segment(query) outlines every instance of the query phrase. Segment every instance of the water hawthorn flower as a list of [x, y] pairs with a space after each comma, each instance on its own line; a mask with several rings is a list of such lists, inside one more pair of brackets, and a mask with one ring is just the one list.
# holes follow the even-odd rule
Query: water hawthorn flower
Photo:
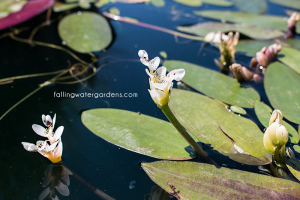
[[[229, 36], [225, 34], [220, 32], [216, 33], [215, 32], [211, 32], [207, 34], [204, 39], [206, 42], [213, 43], [219, 43], [217, 44], [221, 43], [221, 40], [226, 41], [228, 40]], [[221, 34], [221, 38], [220, 36]]]
[[148, 90], [154, 102], [160, 107], [161, 107], [167, 104], [169, 100], [170, 92], [173, 86], [173, 80], [179, 81], [183, 78], [185, 74], [185, 70], [183, 69], [179, 69], [173, 70], [166, 75], [166, 71], [167, 71], [166, 67], [162, 66], [158, 68], [158, 67], [160, 63], [160, 59], [159, 57], [155, 57], [155, 58], [149, 61], [147, 52], [144, 50], [140, 50], [138, 53], [141, 62], [149, 68], [150, 69], [146, 69], [146, 73], [148, 74], [150, 78], [149, 77], [150, 90]]
[[287, 38], [291, 38], [295, 37], [296, 33], [296, 25], [295, 27], [296, 22], [300, 20], [300, 13], [295, 12], [294, 11], [288, 20], [287, 19], [288, 26], [288, 30], [286, 32], [284, 37]]
[[257, 52], [256, 55], [256, 59], [259, 66], [259, 67], [263, 67], [263, 74], [264, 72], [266, 67], [274, 61], [279, 53], [282, 47], [281, 45], [274, 43], [276, 44], [269, 45], [271, 46], [266, 46], [261, 49], [261, 51]]
[[282, 124], [283, 115], [282, 114], [280, 110], [274, 110], [272, 114], [270, 119], [269, 126], [266, 130], [264, 136], [264, 140], [263, 140], [265, 148], [269, 151], [274, 154], [279, 153], [280, 150], [283, 155], [285, 151], [285, 144], [287, 143], [289, 136], [289, 134], [287, 130]]
[[22, 142], [23, 147], [28, 151], [33, 152], [38, 152], [45, 157], [47, 157], [51, 162], [56, 163], [60, 162], [61, 160], [62, 152], [63, 148], [62, 144], [61, 137], [64, 127], [62, 126], [58, 127], [54, 134], [53, 131], [56, 119], [56, 115], [55, 114], [52, 122], [52, 118], [48, 115], [47, 116], [43, 115], [42, 114], [42, 118], [44, 125], [48, 128], [45, 128], [42, 126], [35, 124], [32, 125], [33, 130], [40, 136], [48, 138], [48, 140], [43, 141], [39, 140], [34, 144], [26, 142]]

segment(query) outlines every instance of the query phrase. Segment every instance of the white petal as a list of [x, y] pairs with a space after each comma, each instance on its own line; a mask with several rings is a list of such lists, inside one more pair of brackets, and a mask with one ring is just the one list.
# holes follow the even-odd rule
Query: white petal
[[50, 115], [47, 115], [46, 118], [46, 123], [47, 125], [45, 126], [49, 127], [48, 123], [49, 121], [52, 125], [52, 119]]
[[43, 137], [47, 137], [46, 131], [47, 132], [45, 128], [39, 125], [35, 124], [34, 125], [33, 123], [32, 128], [34, 131], [34, 132]]
[[164, 92], [159, 90], [148, 90], [152, 98], [155, 102], [160, 103], [162, 99], [166, 98], [166, 96]]
[[53, 118], [53, 128], [54, 128], [56, 120], [56, 113]]
[[54, 137], [55, 141], [57, 141], [61, 136], [63, 132], [64, 128], [65, 127], [61, 126], [57, 128], [53, 137]]
[[56, 142], [54, 143], [45, 149], [48, 151], [50, 151], [54, 150], [54, 149], [56, 146], [58, 142]]
[[55, 187], [60, 194], [65, 196], [69, 196], [69, 191], [68, 187], [61, 182], [59, 180], [59, 184]]
[[157, 70], [157, 73], [161, 79], [164, 79], [166, 77], [166, 73], [167, 71], [166, 67], [162, 66], [163, 67], [159, 67]]
[[213, 32], [211, 32], [207, 34], [204, 39], [206, 42], [213, 42], [216, 34]]
[[150, 86], [153, 91], [155, 88], [159, 90], [164, 90], [168, 87], [169, 83], [168, 82], [162, 83], [155, 83], [151, 81], [149, 82], [150, 84]]
[[46, 117], [43, 113], [42, 118], [42, 120], [45, 126], [47, 126], [46, 121]]
[[32, 152], [36, 152], [38, 149], [35, 144], [30, 143], [26, 142], [22, 142], [22, 144], [25, 150]]
[[171, 80], [174, 80], [179, 81], [183, 78], [185, 74], [185, 70], [183, 69], [175, 69], [177, 70], [173, 70], [169, 73], [168, 73], [167, 77]]
[[150, 70], [150, 72], [153, 72], [151, 71], [156, 70], [160, 63], [160, 58], [158, 57], [156, 57], [149, 62], [149, 66], [148, 66]]
[[148, 55], [146, 51], [144, 50], [139, 50], [138, 54], [140, 58], [144, 58], [144, 59], [148, 60]]
[[154, 78], [153, 77], [152, 73], [151, 75], [148, 69], [145, 69], [146, 72], [150, 78]]
[[[48, 142], [44, 141], [43, 140], [42, 145], [41, 147], [38, 147], [38, 151], [41, 151], [45, 149], [47, 145], [47, 143]], [[38, 140], [37, 144], [41, 144], [40, 140], [39, 142]]]
[[149, 61], [142, 58], [140, 60], [142, 64], [146, 65], [144, 66], [149, 66]]
[[54, 156], [57, 157], [62, 155], [63, 147], [62, 142], [59, 142], [59, 143], [54, 152]]

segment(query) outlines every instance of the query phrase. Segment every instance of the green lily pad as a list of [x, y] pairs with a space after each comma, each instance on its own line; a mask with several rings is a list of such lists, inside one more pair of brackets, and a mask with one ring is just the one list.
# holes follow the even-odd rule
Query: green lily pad
[[161, 54], [159, 55], [165, 59], [167, 58], [167, 53], [164, 51], [162, 51], [158, 54]]
[[67, 4], [59, 2], [56, 2], [53, 7], [53, 11], [56, 12], [61, 12], [72, 9], [77, 8], [79, 5], [76, 3], [69, 3]]
[[150, 3], [155, 6], [158, 7], [164, 7], [165, 5], [165, 1], [163, 0], [150, 0]]
[[82, 12], [81, 14], [73, 13], [68, 15], [61, 20], [58, 26], [59, 35], [66, 43], [70, 48], [78, 52], [83, 53], [87, 53], [92, 52], [99, 51], [107, 47], [111, 43], [112, 39], [112, 34], [111, 29], [108, 23], [105, 18], [98, 14], [91, 12]]
[[259, 26], [243, 24], [227, 24], [216, 22], [208, 22], [204, 23], [200, 23], [195, 25], [189, 26], [181, 26], [177, 27], [177, 30], [197, 35], [204, 36], [208, 33], [211, 32], [216, 32], [220, 31], [222, 32], [237, 31], [249, 37], [254, 39], [263, 40], [275, 38], [280, 37], [284, 35], [281, 31], [273, 29], [265, 28]]
[[183, 79], [183, 82], [197, 90], [209, 96], [229, 104], [238, 106], [248, 108], [254, 107], [254, 102], [260, 99], [259, 94], [252, 88], [243, 87], [234, 79], [230, 77], [212, 70], [204, 68], [200, 66], [185, 62], [181, 61], [172, 60], [168, 60], [162, 64], [170, 71], [176, 69], [181, 68], [185, 69], [186, 73]]
[[[267, 105], [262, 102], [258, 102], [258, 100], [255, 104], [255, 112], [259, 120], [262, 124], [264, 127], [268, 128], [269, 126], [269, 121], [272, 113], [272, 109]], [[297, 144], [299, 141], [299, 135], [297, 131], [289, 124], [285, 121], [283, 119], [283, 125], [285, 126], [289, 133], [289, 142], [295, 144]]]
[[[296, 145], [294, 145], [293, 148], [296, 152], [300, 154], [300, 146]], [[300, 130], [300, 129], [299, 128], [299, 130]]]
[[263, 134], [254, 122], [243, 117], [228, 112], [223, 103], [202, 95], [196, 93], [183, 90], [173, 89], [169, 103], [169, 105], [173, 113], [181, 124], [191, 133], [195, 135], [200, 141], [210, 145], [217, 151], [225, 155], [227, 155], [238, 162], [243, 162], [244, 159], [240, 160], [238, 156], [230, 156], [230, 154], [236, 154], [238, 153], [256, 157], [255, 159], [260, 160], [260, 164], [267, 164], [271, 161], [266, 157], [270, 154], [265, 148], [263, 144]]
[[229, 7], [233, 5], [233, 3], [225, 0], [201, 0], [202, 2], [208, 4], [212, 5], [225, 7]]
[[240, 10], [244, 12], [250, 13], [261, 14], [266, 12], [267, 8], [267, 1], [265, 0], [232, 0], [235, 6], [236, 7]]
[[285, 1], [279, 0], [269, 0], [270, 2], [283, 6], [296, 9], [300, 10], [300, 1], [298, 0], [283, 0]]
[[238, 106], [230, 106], [230, 110], [236, 113], [245, 115], [247, 112], [242, 108]]
[[146, 163], [142, 163], [142, 168], [151, 179], [153, 181], [169, 193], [181, 200], [204, 199], [286, 199], [298, 199], [300, 196], [300, 184], [296, 182], [264, 175], [253, 173], [222, 167], [218, 167], [211, 165], [202, 163], [190, 162], [166, 161], [156, 161], [158, 162]]
[[14, 0], [1, 0], [0, 3], [0, 18], [3, 18], [7, 16], [12, 13], [18, 12], [19, 11], [27, 4], [27, 0], [20, 0], [22, 1]]
[[[289, 18], [270, 15], [262, 15], [250, 13], [245, 13], [229, 11], [221, 11], [210, 10], [206, 11], [194, 11], [195, 14], [200, 16], [218, 20], [231, 22], [247, 24], [254, 25], [267, 28], [276, 29], [283, 31], [287, 31], [287, 19]], [[300, 23], [297, 23], [297, 33], [300, 33]]]
[[299, 54], [300, 56], [300, 51], [291, 48], [283, 47], [280, 52], [280, 55], [284, 55], [279, 57], [279, 60], [284, 63], [292, 69], [299, 74], [300, 74], [300, 64], [299, 66], [300, 61]]
[[[111, 143], [124, 148], [141, 154], [160, 159], [179, 160], [187, 160], [196, 157], [196, 154], [186, 141], [182, 137], [173, 126], [172, 124], [162, 120], [148, 116], [128, 111], [115, 109], [94, 109], [82, 112], [82, 122], [88, 129], [98, 136]], [[194, 139], [198, 140], [194, 136]]]
[[260, 51], [264, 46], [268, 46], [275, 43], [274, 41], [268, 41], [248, 40], [241, 40], [237, 45], [235, 48], [237, 53], [242, 53], [246, 55], [247, 56], [252, 57], [256, 57], [256, 53]]
[[300, 181], [300, 161], [296, 159], [292, 158], [290, 158], [286, 157], [285, 160], [286, 165], [291, 173]]
[[288, 67], [278, 62], [275, 62], [268, 66], [265, 76], [264, 81], [264, 85], [268, 98], [270, 102], [273, 107], [280, 110], [285, 118], [292, 122], [299, 124], [300, 122], [300, 81], [300, 76]]
[[181, 4], [194, 7], [198, 7], [202, 5], [202, 1], [200, 0], [172, 0], [174, 1]]

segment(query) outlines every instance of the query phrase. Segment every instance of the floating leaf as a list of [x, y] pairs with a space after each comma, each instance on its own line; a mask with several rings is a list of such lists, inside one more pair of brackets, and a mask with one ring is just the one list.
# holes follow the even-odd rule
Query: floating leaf
[[292, 69], [299, 74], [300, 74], [300, 64], [299, 66], [300, 61], [299, 54], [300, 56], [300, 51], [291, 48], [283, 47], [280, 52], [283, 56], [279, 56], [279, 60], [284, 63]]
[[[282, 17], [271, 15], [261, 15], [249, 13], [245, 13], [229, 11], [219, 11], [210, 10], [208, 11], [194, 11], [195, 14], [200, 16], [214, 19], [224, 21], [254, 25], [267, 28], [276, 29], [283, 31], [287, 31], [287, 19], [286, 17]], [[297, 33], [300, 33], [300, 23], [297, 23]]]
[[109, 9], [109, 13], [116, 15], [118, 15], [119, 17], [120, 13], [120, 10], [118, 8], [114, 7], [113, 7]]
[[161, 51], [160, 54], [160, 56], [166, 59], [167, 57], [167, 53], [165, 51]]
[[275, 62], [268, 66], [265, 76], [264, 81], [264, 86], [269, 100], [271, 104], [275, 109], [279, 109], [283, 114], [285, 118], [295, 123], [299, 124], [300, 122], [300, 81], [300, 76], [293, 71], [293, 70], [286, 66], [278, 62]]
[[0, 19], [0, 30], [13, 26], [28, 20], [37, 15], [43, 11], [50, 7], [54, 4], [54, 0], [30, 0], [32, 1], [28, 1], [28, 2], [19, 12], [13, 13], [6, 17]]
[[53, 7], [53, 11], [56, 12], [60, 12], [68, 10], [75, 8], [79, 7], [78, 6], [78, 4], [76, 3], [69, 3], [67, 4], [59, 2], [55, 2], [54, 6]]
[[[293, 148], [296, 152], [300, 154], [300, 146], [296, 145], [294, 145]], [[300, 130], [300, 129], [299, 128], [299, 130]]]
[[292, 174], [300, 181], [300, 161], [296, 159], [292, 158], [290, 158], [286, 157], [285, 160], [286, 165]]
[[174, 1], [181, 4], [194, 7], [198, 7], [202, 5], [202, 1], [200, 0], [172, 0]]
[[124, 148], [141, 154], [160, 159], [181, 160], [187, 160], [196, 157], [195, 152], [176, 130], [171, 123], [148, 116], [128, 111], [113, 109], [91, 109], [93, 110], [84, 111], [82, 115], [82, 122], [88, 129], [98, 136], [111, 143]]
[[266, 41], [248, 40], [240, 40], [236, 47], [236, 52], [240, 53], [244, 53], [246, 55], [250, 57], [256, 57], [256, 53], [260, 51], [264, 46], [268, 46], [275, 43], [274, 41]]
[[267, 8], [267, 4], [266, 0], [232, 0], [235, 6], [236, 7], [240, 10], [244, 12], [250, 13], [261, 14], [266, 12]]
[[238, 106], [230, 106], [230, 110], [234, 111], [233, 112], [245, 115], [247, 112], [242, 108]]
[[207, 22], [205, 23], [200, 23], [195, 25], [189, 26], [181, 26], [177, 27], [177, 30], [202, 36], [205, 36], [207, 33], [212, 32], [216, 32], [220, 31], [222, 32], [237, 31], [251, 38], [256, 39], [262, 40], [275, 38], [280, 37], [284, 35], [281, 31], [276, 30], [253, 25], [241, 24], [227, 24], [216, 22]]
[[269, 0], [270, 2], [281, 5], [287, 7], [296, 9], [300, 10], [300, 1], [298, 0], [283, 0], [285, 1], [279, 0]]
[[169, 193], [181, 200], [204, 199], [299, 199], [300, 195], [300, 184], [296, 182], [264, 175], [253, 173], [222, 167], [218, 167], [211, 165], [202, 163], [190, 162], [166, 161], [158, 161], [151, 163], [142, 163], [142, 168], [153, 181]]
[[233, 5], [233, 3], [225, 0], [201, 0], [202, 2], [208, 4], [218, 6], [228, 7]]
[[27, 2], [27, 0], [19, 0], [21, 1], [15, 0], [4, 0], [0, 1], [0, 18], [2, 18], [8, 16], [9, 14], [17, 12], [21, 10]]
[[[264, 127], [268, 128], [269, 126], [269, 121], [272, 113], [272, 109], [267, 105], [262, 102], [257, 102], [259, 101], [255, 102], [255, 112], [259, 120], [262, 124]], [[297, 131], [289, 124], [285, 121], [283, 119], [283, 124], [288, 131], [289, 133], [289, 142], [296, 144], [299, 142], [299, 135]]]
[[185, 69], [186, 73], [183, 79], [183, 82], [197, 90], [205, 94], [214, 98], [222, 101], [229, 104], [249, 108], [254, 107], [254, 102], [260, 98], [257, 92], [252, 88], [243, 87], [234, 79], [230, 77], [212, 70], [204, 68], [200, 66], [185, 62], [172, 60], [168, 60], [163, 63], [166, 68], [170, 71], [176, 69], [181, 68]]
[[60, 21], [58, 28], [59, 34], [63, 41], [64, 40], [69, 47], [78, 52], [83, 53], [87, 53], [101, 50], [105, 48], [111, 43], [112, 37], [111, 29], [108, 23], [105, 18], [98, 14], [90, 12], [82, 12], [80, 15], [76, 13], [69, 14]]
[[200, 141], [209, 144], [217, 151], [228, 156], [233, 159], [239, 162], [243, 162], [245, 159], [240, 160], [238, 156], [230, 156], [230, 154], [237, 154], [235, 153], [245, 154], [249, 157], [250, 155], [256, 157], [255, 159], [259, 160], [260, 164], [268, 164], [270, 160], [267, 158], [261, 158], [269, 155], [270, 154], [265, 148], [263, 144], [263, 134], [254, 122], [245, 118], [231, 113], [225, 108], [224, 104], [205, 96], [196, 93], [183, 90], [173, 89], [170, 100], [169, 105], [173, 113], [181, 124], [191, 133], [195, 135]]
[[150, 0], [150, 3], [155, 6], [157, 7], [161, 7], [165, 6], [165, 1], [163, 0]]

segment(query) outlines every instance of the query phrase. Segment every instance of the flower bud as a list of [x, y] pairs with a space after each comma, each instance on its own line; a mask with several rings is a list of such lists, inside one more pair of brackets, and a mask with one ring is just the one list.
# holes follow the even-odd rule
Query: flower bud
[[287, 22], [288, 24], [288, 29], [285, 34], [284, 37], [285, 38], [292, 38], [296, 36], [296, 25], [295, 27], [296, 22], [300, 20], [300, 13], [294, 12], [290, 17]]
[[237, 80], [238, 82], [251, 81], [253, 77], [253, 73], [246, 68], [240, 65], [240, 64], [235, 63], [233, 64], [229, 67], [233, 74]]
[[269, 45], [271, 46], [266, 46], [261, 49], [261, 51], [256, 53], [256, 59], [259, 65], [265, 68], [275, 60], [280, 51], [282, 47], [281, 45], [274, 43], [276, 44]]
[[276, 122], [280, 124], [282, 124], [283, 116], [280, 110], [275, 109], [272, 114], [270, 118], [269, 125], [270, 125], [274, 122]]

